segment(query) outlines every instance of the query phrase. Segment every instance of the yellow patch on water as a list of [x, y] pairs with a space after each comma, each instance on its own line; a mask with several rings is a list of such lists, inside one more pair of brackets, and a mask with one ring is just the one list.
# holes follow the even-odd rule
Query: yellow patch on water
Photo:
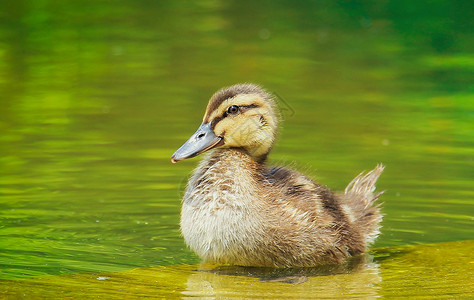
[[81, 274], [37, 277], [29, 279], [0, 281], [0, 295], [7, 298], [22, 298], [26, 299], [43, 298], [67, 298], [88, 299], [97, 297], [111, 299], [127, 299], [147, 297], [197, 297], [281, 298], [339, 298], [343, 297], [360, 298], [397, 297], [401, 298], [414, 297], [442, 298], [449, 297], [464, 298], [472, 295], [474, 288], [474, 241], [459, 241], [446, 243], [376, 249], [371, 252], [375, 257], [374, 262], [366, 262], [349, 272], [343, 272], [339, 269], [332, 275], [318, 275], [310, 269], [298, 270], [291, 273], [266, 269], [261, 271], [257, 268], [217, 268], [213, 266], [194, 265], [164, 266], [132, 269], [124, 272], [93, 274]]

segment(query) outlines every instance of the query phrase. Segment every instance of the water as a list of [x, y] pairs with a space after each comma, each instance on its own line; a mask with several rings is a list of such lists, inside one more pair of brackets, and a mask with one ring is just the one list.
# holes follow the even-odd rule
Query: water
[[294, 276], [288, 276], [289, 270], [235, 269], [222, 268], [211, 271], [196, 271], [197, 267], [205, 270], [210, 268], [196, 265], [160, 266], [148, 268], [138, 268], [119, 272], [98, 274], [80, 273], [71, 275], [38, 277], [31, 279], [9, 281], [0, 286], [0, 292], [10, 298], [71, 298], [142, 299], [146, 297], [185, 298], [191, 297], [234, 298], [293, 298], [338, 299], [342, 298], [375, 299], [383, 297], [409, 298], [467, 298], [472, 295], [474, 285], [472, 281], [473, 271], [470, 265], [474, 243], [470, 241], [431, 244], [412, 247], [406, 246], [377, 250], [378, 262], [360, 266], [353, 273], [342, 273], [338, 272], [334, 275], [316, 276], [317, 269], [294, 270]]
[[373, 247], [380, 247], [468, 240], [473, 238], [473, 177], [474, 133], [472, 4], [468, 1], [438, 1], [434, 3], [389, 1], [345, 2], [324, 1], [315, 3], [309, 1], [237, 2], [202, 1], [195, 3], [168, 1], [78, 1], [52, 2], [40, 1], [11, 1], [0, 5], [0, 278], [9, 280], [50, 275], [125, 271], [135, 267], [188, 265], [200, 262], [185, 246], [179, 232], [180, 200], [185, 183], [198, 158], [172, 165], [169, 160], [171, 155], [199, 125], [208, 99], [218, 88], [240, 82], [255, 82], [278, 94], [283, 120], [278, 141], [271, 156], [271, 163], [292, 165], [335, 190], [341, 190], [358, 173], [383, 162], [387, 167], [377, 187], [385, 190], [383, 233]]

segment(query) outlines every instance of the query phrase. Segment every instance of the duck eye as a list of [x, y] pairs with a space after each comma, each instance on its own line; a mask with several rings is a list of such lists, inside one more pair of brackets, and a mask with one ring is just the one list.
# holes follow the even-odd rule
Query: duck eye
[[229, 107], [227, 111], [227, 113], [231, 114], [235, 114], [239, 112], [239, 107], [235, 105], [233, 105]]

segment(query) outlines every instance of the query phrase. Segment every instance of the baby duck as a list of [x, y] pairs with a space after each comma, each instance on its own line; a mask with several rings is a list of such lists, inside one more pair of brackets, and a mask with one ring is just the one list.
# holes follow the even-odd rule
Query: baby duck
[[299, 172], [282, 167], [267, 166], [265, 162], [274, 142], [278, 123], [275, 102], [271, 94], [254, 84], [239, 84], [219, 90], [210, 98], [201, 126], [170, 158], [173, 163], [196, 156], [204, 152], [209, 151], [194, 172], [188, 183], [182, 203], [181, 220], [181, 231], [188, 246], [207, 263], [245, 266], [280, 267], [308, 267], [324, 264], [342, 263], [349, 257], [363, 253], [379, 234], [380, 223], [382, 219], [378, 205], [373, 204], [380, 194], [374, 194], [375, 184], [384, 167], [380, 165], [366, 174], [361, 173], [350, 182], [343, 193], [334, 193]]

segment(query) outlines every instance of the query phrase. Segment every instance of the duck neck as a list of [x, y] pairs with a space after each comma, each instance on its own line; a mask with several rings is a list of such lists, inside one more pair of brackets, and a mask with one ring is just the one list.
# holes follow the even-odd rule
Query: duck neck
[[267, 149], [259, 149], [256, 151], [245, 151], [247, 152], [249, 156], [251, 156], [254, 161], [260, 164], [262, 164], [266, 161], [271, 148]]
[[251, 154], [243, 148], [219, 148], [210, 151], [209, 156], [204, 160], [209, 166], [213, 166], [214, 164], [218, 163], [221, 170], [229, 170], [246, 169], [253, 172], [257, 172], [261, 170], [264, 162], [268, 154], [259, 154], [259, 156], [255, 156]]
[[232, 147], [228, 148], [218, 148], [211, 151], [210, 157], [217, 157], [222, 160], [226, 160], [231, 159], [235, 157], [239, 157], [239, 158], [244, 160], [248, 165], [252, 165], [256, 163], [260, 165], [263, 165], [267, 159], [269, 153], [272, 148], [267, 148], [261, 147], [249, 149], [242, 147]]
[[189, 182], [186, 199], [184, 201], [189, 201], [196, 204], [209, 201], [213, 202], [217, 202], [228, 205], [242, 205], [249, 204], [252, 200], [259, 192], [259, 187], [262, 181], [262, 173], [263, 165], [255, 160], [245, 150], [234, 148], [218, 148], [210, 151], [206, 158], [199, 165]]

